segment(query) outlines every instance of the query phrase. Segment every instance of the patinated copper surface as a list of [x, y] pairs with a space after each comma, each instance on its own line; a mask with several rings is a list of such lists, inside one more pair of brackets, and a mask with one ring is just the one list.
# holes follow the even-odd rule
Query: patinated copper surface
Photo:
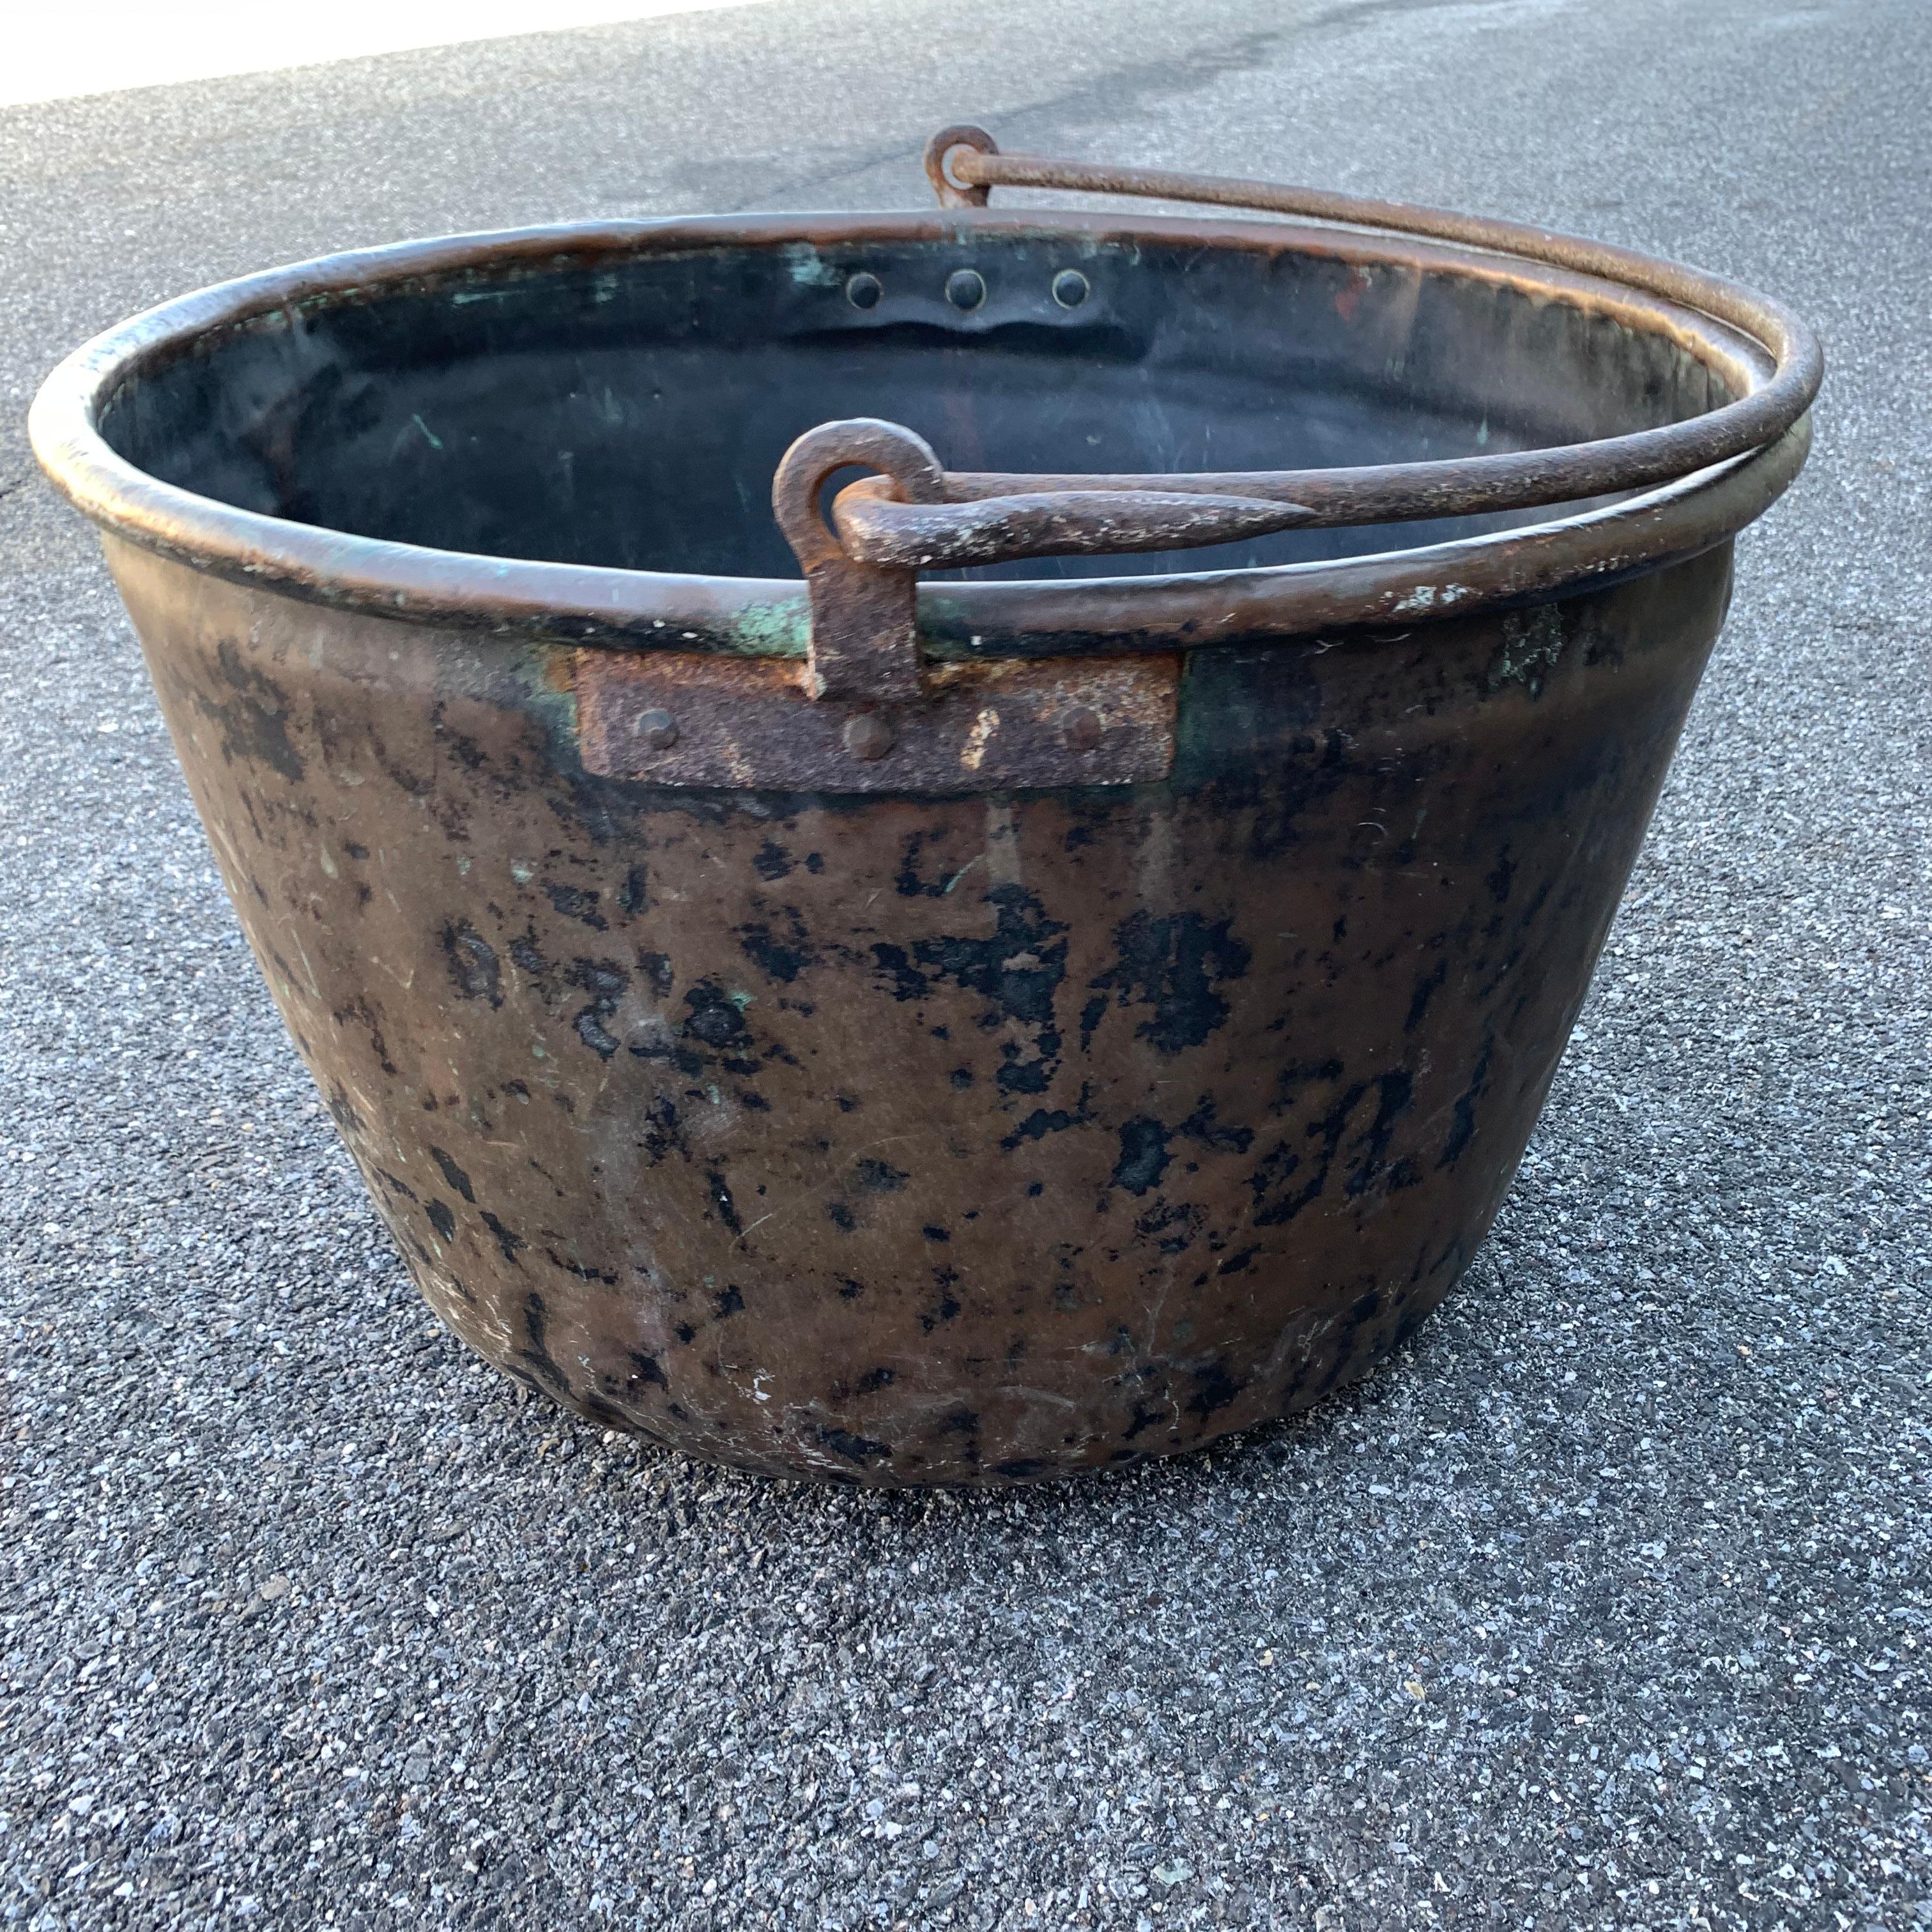
[[890, 1483], [1010, 1480], [1186, 1448], [1312, 1400], [1372, 1364], [1446, 1294], [1479, 1244], [1528, 1135], [1616, 906], [1729, 589], [1728, 548], [1590, 596], [1379, 637], [1199, 652], [1190, 664], [1175, 775], [1144, 788], [864, 800], [662, 790], [592, 777], [577, 754], [570, 651], [314, 608], [220, 583], [110, 539], [110, 553], [226, 881], [289, 1025], [430, 1305], [479, 1353], [590, 1417], [744, 1467]]
[[[171, 304], [80, 352], [35, 404], [34, 446], [55, 482], [99, 524], [224, 877], [289, 1027], [429, 1303], [485, 1358], [588, 1417], [745, 1468], [880, 1484], [1017, 1481], [1187, 1448], [1311, 1402], [1377, 1361], [1448, 1292], [1480, 1244], [1537, 1118], [1727, 602], [1733, 535], [1784, 489], [1805, 458], [1816, 346], [1782, 310], [1705, 278], [1557, 236], [1288, 190], [1033, 161], [954, 129], [934, 160], [946, 200], [982, 204], [992, 181], [1184, 194], [1410, 230], [994, 212], [582, 226], [419, 244], [278, 272]], [[917, 580], [943, 564], [1028, 555], [1046, 542], [1072, 553], [1024, 580]], [[1086, 552], [1230, 537], [1234, 549], [1094, 566]], [[1640, 484], [1647, 494], [1574, 502], [1526, 528], [1526, 505]], [[886, 475], [822, 500], [854, 452]]]

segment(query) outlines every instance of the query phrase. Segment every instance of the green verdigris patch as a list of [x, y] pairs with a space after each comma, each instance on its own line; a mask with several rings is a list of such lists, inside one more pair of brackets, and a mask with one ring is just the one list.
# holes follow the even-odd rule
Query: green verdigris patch
[[732, 650], [744, 655], [793, 658], [803, 658], [808, 652], [810, 627], [809, 605], [803, 594], [781, 602], [748, 606], [736, 615], [731, 625]]
[[518, 640], [508, 662], [508, 674], [520, 694], [520, 709], [544, 731], [554, 757], [564, 770], [575, 762], [578, 731], [578, 700], [567, 666], [574, 652], [569, 644], [545, 640]]
[[1509, 613], [1502, 620], [1503, 641], [1485, 674], [1485, 688], [1495, 693], [1510, 681], [1522, 684], [1532, 697], [1540, 696], [1548, 672], [1556, 666], [1566, 644], [1559, 610], [1555, 604], [1544, 604], [1528, 613]]
[[836, 265], [825, 259], [817, 248], [807, 242], [784, 244], [779, 251], [788, 274], [794, 283], [802, 286], [836, 287], [842, 280], [842, 271]]

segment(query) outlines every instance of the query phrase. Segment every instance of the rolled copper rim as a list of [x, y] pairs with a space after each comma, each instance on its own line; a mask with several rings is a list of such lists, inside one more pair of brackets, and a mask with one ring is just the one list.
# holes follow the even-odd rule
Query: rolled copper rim
[[[308, 304], [377, 299], [384, 293], [723, 249], [1076, 236], [1088, 243], [1184, 242], [1474, 277], [1596, 307], [1681, 340], [1744, 394], [1729, 410], [1760, 402], [1780, 378], [1763, 338], [1709, 312], [1582, 266], [1532, 262], [1496, 249], [1336, 224], [995, 212], [971, 208], [892, 217], [762, 216], [558, 226], [414, 242], [264, 272], [172, 301], [106, 332], [64, 361], [39, 392], [28, 420], [35, 454], [56, 485], [84, 514], [122, 538], [214, 575], [337, 608], [487, 632], [507, 632], [617, 648], [803, 656], [810, 632], [807, 592], [800, 580], [636, 571], [449, 551], [349, 534], [241, 508], [160, 481], [124, 460], [100, 436], [98, 422], [118, 391], [218, 336]], [[1363, 626], [1403, 626], [1616, 580], [1722, 543], [1774, 500], [1803, 464], [1810, 429], [1802, 404], [1787, 426], [1752, 451], [1707, 463], [1614, 504], [1483, 537], [1314, 563], [1114, 578], [920, 584], [918, 610], [922, 644], [936, 657], [1129, 652]], [[1816, 390], [1816, 344], [1800, 359], [1798, 389]], [[1643, 436], [1669, 436], [1725, 414], [1720, 410]], [[1768, 420], [1789, 408], [1788, 380]]]

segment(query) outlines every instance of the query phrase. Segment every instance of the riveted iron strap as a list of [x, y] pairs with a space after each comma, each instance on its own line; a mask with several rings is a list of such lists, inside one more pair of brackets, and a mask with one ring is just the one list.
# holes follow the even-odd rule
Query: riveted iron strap
[[1156, 782], [1167, 776], [1173, 761], [1180, 659], [1172, 654], [1116, 659], [1016, 660], [928, 665], [920, 703], [862, 706], [817, 702], [808, 692], [809, 670], [796, 661], [697, 655], [630, 655], [586, 648], [574, 654], [580, 746], [585, 769], [598, 776], [661, 785], [854, 794], [945, 794]]

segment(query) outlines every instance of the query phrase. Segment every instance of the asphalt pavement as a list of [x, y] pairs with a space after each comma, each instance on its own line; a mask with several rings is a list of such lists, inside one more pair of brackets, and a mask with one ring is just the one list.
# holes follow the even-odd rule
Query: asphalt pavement
[[[1190, 1926], [1896, 1928], [1932, 1924], [1932, 1352], [1928, 1064], [1932, 1038], [1932, 660], [1931, 12], [1917, 0], [1475, 0], [789, 2], [0, 111], [0, 1920], [25, 1928]], [[418, 1302], [310, 1088], [232, 922], [91, 534], [37, 480], [22, 418], [45, 370], [90, 332], [191, 285], [348, 245], [579, 214], [922, 204], [919, 149], [934, 126], [970, 117], [1015, 147], [1316, 182], [1546, 222], [1688, 259], [1779, 294], [1820, 326], [1832, 360], [1810, 468], [1741, 548], [1737, 601], [1576, 1038], [1496, 1232], [1452, 1300], [1370, 1382], [1306, 1417], [1191, 1459], [1024, 1493], [891, 1497], [724, 1475], [578, 1424], [466, 1358]]]

